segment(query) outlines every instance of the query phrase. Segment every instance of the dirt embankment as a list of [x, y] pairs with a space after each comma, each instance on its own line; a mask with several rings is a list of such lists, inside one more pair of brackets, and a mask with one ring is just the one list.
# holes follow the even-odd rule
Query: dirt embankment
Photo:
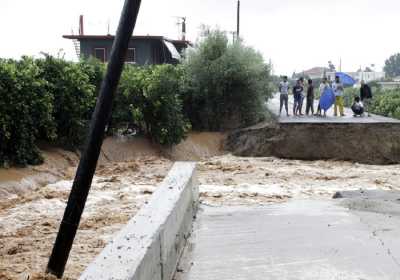
[[396, 123], [392, 124], [370, 124], [366, 123], [354, 124], [327, 124], [285, 123], [281, 124], [271, 123], [267, 123], [234, 132], [227, 136], [226, 149], [239, 156], [255, 156], [266, 157], [271, 156], [289, 159], [312, 160], [343, 160], [371, 164], [395, 164], [400, 163], [400, 125]]
[[[198, 161], [202, 159], [224, 154], [222, 147], [225, 139], [225, 135], [220, 133], [199, 133], [193, 132], [180, 144], [170, 148], [163, 148], [150, 142], [148, 139], [139, 137], [114, 137], [105, 139], [102, 147], [98, 166], [98, 170], [114, 163], [127, 162], [134, 161], [140, 158], [153, 157], [169, 159], [175, 161], [186, 160]], [[15, 199], [19, 198], [23, 201], [24, 194], [32, 192], [49, 184], [54, 183], [60, 180], [69, 180], [73, 179], [79, 159], [79, 153], [69, 152], [61, 149], [48, 146], [42, 146], [42, 152], [45, 159], [45, 163], [38, 166], [29, 166], [25, 168], [18, 168], [0, 169], [0, 200], [8, 200], [10, 205], [15, 204]], [[0, 207], [6, 207], [3, 203]]]

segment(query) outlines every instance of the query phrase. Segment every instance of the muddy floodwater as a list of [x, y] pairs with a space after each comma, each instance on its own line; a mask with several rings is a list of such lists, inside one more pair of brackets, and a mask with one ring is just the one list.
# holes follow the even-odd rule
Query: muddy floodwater
[[[207, 151], [198, 155], [198, 173], [202, 203], [210, 206], [267, 204], [285, 202], [291, 199], [330, 199], [335, 192], [343, 190], [373, 189], [400, 190], [400, 170], [398, 165], [386, 166], [363, 165], [349, 162], [317, 161], [310, 162], [269, 158], [241, 158], [230, 155], [211, 156], [215, 152], [210, 142]], [[12, 169], [0, 172], [0, 279], [47, 279], [43, 275], [66, 203], [71, 186], [73, 176], [78, 159], [78, 155], [53, 150], [46, 155], [46, 165], [20, 170]], [[85, 268], [111, 239], [112, 235], [124, 226], [148, 200], [173, 164], [172, 156], [164, 157], [161, 153], [155, 152], [144, 144], [140, 147], [150, 151], [132, 155], [128, 161], [123, 156], [124, 150], [119, 151], [121, 155], [112, 156], [112, 144], [105, 151], [104, 160], [100, 163], [68, 264], [66, 270], [65, 279], [76, 279]], [[177, 147], [175, 152], [190, 157], [184, 147]], [[191, 143], [188, 149], [192, 149], [195, 144]], [[132, 149], [128, 144], [126, 149]]]

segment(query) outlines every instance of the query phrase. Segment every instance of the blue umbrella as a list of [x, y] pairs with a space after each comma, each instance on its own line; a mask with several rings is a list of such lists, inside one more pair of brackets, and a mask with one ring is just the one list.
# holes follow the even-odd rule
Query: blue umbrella
[[336, 75], [337, 76], [341, 79], [340, 80], [344, 86], [354, 86], [356, 84], [356, 80], [349, 75], [345, 73], [341, 72], [337, 72]]

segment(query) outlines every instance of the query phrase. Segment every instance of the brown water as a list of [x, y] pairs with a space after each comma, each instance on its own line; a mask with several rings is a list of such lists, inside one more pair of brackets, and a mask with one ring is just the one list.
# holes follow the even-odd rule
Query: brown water
[[[0, 174], [0, 279], [47, 279], [43, 275], [66, 203], [79, 158], [77, 154], [49, 147], [43, 147], [45, 162], [42, 166], [2, 170]], [[156, 189], [156, 185], [164, 178], [173, 163], [168, 159], [161, 156], [165, 151], [143, 138], [128, 138], [121, 137], [105, 139], [99, 164], [76, 241], [69, 260], [65, 278], [76, 279], [83, 270], [104, 247], [114, 233], [126, 224], [136, 213]], [[220, 149], [219, 135], [215, 133], [217, 140], [210, 140], [212, 134], [207, 134], [207, 142], [204, 147], [205, 153], [200, 147], [194, 151], [184, 153], [185, 159], [192, 157], [199, 158], [205, 154], [210, 155]], [[202, 134], [196, 134], [193, 138], [190, 134], [186, 143], [195, 142], [201, 144]], [[177, 159], [182, 157], [169, 148], [169, 155]], [[181, 151], [184, 144], [175, 149]]]
[[[241, 158], [228, 155], [222, 155], [221, 144], [222, 135], [193, 134], [181, 145], [168, 151], [171, 158], [200, 158], [198, 173], [202, 203], [215, 206], [226, 205], [247, 205], [277, 203], [299, 198], [328, 199], [338, 190], [371, 189], [400, 190], [400, 166], [372, 166], [345, 162], [317, 161], [313, 162], [282, 160], [274, 158]], [[65, 206], [78, 158], [76, 154], [51, 149], [45, 151], [46, 163], [38, 167], [31, 167], [11, 173], [3, 172], [3, 182], [0, 188], [8, 189], [7, 196], [0, 196], [0, 279], [47, 279], [43, 275]], [[103, 157], [96, 174], [78, 234], [73, 247], [66, 271], [66, 279], [76, 279], [85, 268], [110, 240], [112, 235], [124, 226], [150, 197], [172, 166], [173, 161], [160, 155], [165, 153], [144, 140], [120, 139], [115, 140], [107, 139], [103, 149]], [[20, 189], [29, 185], [29, 181], [36, 187]], [[18, 188], [8, 186], [20, 184]], [[18, 181], [10, 182], [13, 178]]]

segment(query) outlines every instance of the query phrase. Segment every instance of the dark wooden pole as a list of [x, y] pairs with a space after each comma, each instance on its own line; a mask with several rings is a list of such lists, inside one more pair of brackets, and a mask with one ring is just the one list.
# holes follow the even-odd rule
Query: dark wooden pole
[[123, 68], [128, 47], [136, 22], [138, 14], [140, 8], [141, 0], [125, 0], [116, 36], [113, 45], [110, 58], [105, 76], [102, 83], [99, 96], [97, 101], [96, 108], [92, 117], [89, 136], [76, 173], [72, 188], [65, 211], [53, 249], [47, 268], [47, 272], [54, 275], [60, 279], [63, 275], [65, 268], [81, 218], [96, 168], [105, 133], [105, 129], [111, 114], [113, 100], [116, 92]]

